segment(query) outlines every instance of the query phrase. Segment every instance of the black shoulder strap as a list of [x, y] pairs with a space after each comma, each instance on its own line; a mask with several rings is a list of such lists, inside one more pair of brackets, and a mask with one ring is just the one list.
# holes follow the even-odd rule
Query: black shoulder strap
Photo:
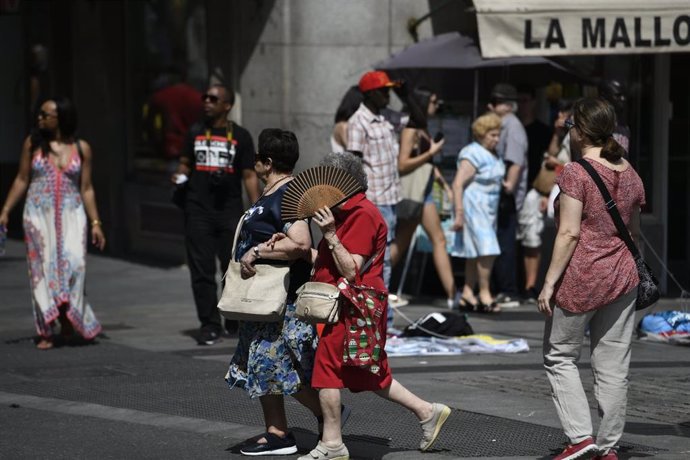
[[618, 210], [615, 202], [611, 196], [603, 181], [592, 165], [586, 160], [582, 158], [575, 161], [579, 164], [588, 172], [599, 189], [603, 197], [607, 209], [612, 218], [622, 240], [623, 240], [635, 259], [639, 258], [640, 256], [639, 250], [633, 241], [629, 231], [626, 226]]

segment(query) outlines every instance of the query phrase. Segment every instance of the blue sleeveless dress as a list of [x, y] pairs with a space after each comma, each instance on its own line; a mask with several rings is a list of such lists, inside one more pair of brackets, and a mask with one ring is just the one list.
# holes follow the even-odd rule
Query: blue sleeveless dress
[[456, 232], [455, 245], [453, 252], [454, 256], [466, 258], [475, 258], [481, 256], [500, 255], [500, 249], [496, 234], [498, 207], [503, 178], [505, 174], [505, 166], [503, 161], [478, 143], [474, 142], [461, 150], [458, 156], [457, 164], [459, 169], [460, 161], [469, 161], [476, 169], [475, 176], [465, 189], [463, 194], [464, 224], [462, 231]]

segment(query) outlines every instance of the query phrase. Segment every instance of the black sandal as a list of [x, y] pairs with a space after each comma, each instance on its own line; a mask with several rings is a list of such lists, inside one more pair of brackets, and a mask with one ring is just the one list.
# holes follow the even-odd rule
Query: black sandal
[[458, 302], [458, 308], [460, 311], [469, 312], [474, 312], [479, 311], [478, 308], [479, 308], [478, 304], [474, 304], [465, 298], [461, 296]]
[[501, 309], [499, 305], [494, 301], [490, 304], [485, 304], [480, 301], [479, 301], [477, 305], [477, 311], [481, 313], [494, 314], [496, 314], [501, 313]]

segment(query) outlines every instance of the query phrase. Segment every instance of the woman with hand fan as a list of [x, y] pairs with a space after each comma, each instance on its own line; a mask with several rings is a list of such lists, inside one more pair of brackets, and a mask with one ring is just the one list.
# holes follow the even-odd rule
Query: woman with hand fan
[[[258, 152], [255, 158], [255, 171], [265, 185], [263, 193], [247, 212], [242, 226], [236, 255], [241, 263], [241, 277], [246, 279], [256, 275], [255, 265], [263, 263], [278, 264], [290, 264], [290, 283], [283, 322], [263, 322], [241, 321], [239, 327], [239, 340], [226, 377], [229, 387], [241, 387], [253, 398], [259, 397], [265, 418], [266, 432], [250, 440], [240, 451], [245, 455], [285, 455], [297, 452], [295, 437], [288, 430], [283, 395], [291, 395], [320, 419], [321, 411], [317, 394], [310, 385], [316, 345], [316, 334], [313, 326], [296, 318], [294, 303], [297, 288], [309, 279], [310, 265], [308, 261], [311, 247], [311, 237], [307, 223], [301, 220], [285, 225], [281, 213], [281, 203], [288, 184], [293, 179], [292, 172], [299, 157], [299, 145], [293, 132], [267, 128], [261, 132], [258, 141]], [[271, 237], [279, 233], [283, 236], [279, 241]]]
[[[422, 430], [421, 450], [428, 450], [436, 440], [441, 429], [451, 412], [446, 405], [426, 402], [412, 393], [394, 379], [388, 366], [385, 350], [387, 292], [383, 279], [383, 255], [386, 246], [387, 232], [386, 223], [375, 205], [366, 198], [367, 180], [360, 158], [348, 153], [332, 153], [325, 156], [320, 167], [311, 170], [329, 171], [321, 176], [323, 181], [308, 180], [310, 169], [301, 174], [295, 182], [304, 182], [302, 196], [308, 197], [292, 207], [308, 214], [297, 213], [296, 217], [314, 216], [314, 221], [324, 235], [317, 250], [312, 250], [314, 265], [313, 281], [337, 285], [341, 292], [341, 304], [338, 323], [326, 325], [321, 336], [315, 359], [312, 386], [319, 389], [319, 397], [324, 418], [324, 431], [321, 439], [313, 450], [298, 460], [349, 459], [349, 452], [342, 440], [341, 427], [341, 405], [340, 388], [347, 388], [353, 391], [373, 391], [380, 396], [397, 403], [414, 413], [420, 422]], [[358, 344], [370, 344], [376, 336], [376, 346], [366, 360], [369, 365], [359, 366], [344, 358], [358, 353], [356, 344], [352, 340], [346, 349], [344, 344], [347, 333], [353, 327], [358, 327]], [[355, 306], [349, 293], [359, 290], [364, 296], [374, 291], [377, 296], [367, 297], [368, 308], [375, 313], [365, 323], [360, 316], [353, 324]], [[340, 176], [354, 180], [358, 188], [346, 190], [332, 184], [341, 181]], [[341, 189], [340, 195], [321, 192], [330, 188]], [[358, 358], [364, 360], [364, 353], [359, 353]]]

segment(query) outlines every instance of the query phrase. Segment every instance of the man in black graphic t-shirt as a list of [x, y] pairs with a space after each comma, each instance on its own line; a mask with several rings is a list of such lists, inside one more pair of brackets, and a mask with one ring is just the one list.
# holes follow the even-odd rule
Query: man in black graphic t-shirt
[[[254, 145], [249, 132], [235, 123], [228, 121], [227, 116], [234, 102], [234, 92], [222, 86], [214, 85], [203, 95], [204, 121], [190, 127], [178, 170], [172, 181], [178, 182], [181, 175], [188, 175], [187, 191], [184, 200], [186, 247], [194, 298], [201, 327], [198, 340], [200, 344], [210, 345], [218, 341], [222, 330], [220, 317], [217, 308], [216, 257], [220, 261], [221, 271], [225, 272], [229, 264], [235, 228], [243, 211], [242, 188], [243, 183], [251, 202], [257, 201], [259, 194], [259, 184], [254, 168]], [[228, 329], [236, 328], [236, 324], [225, 322]]]

